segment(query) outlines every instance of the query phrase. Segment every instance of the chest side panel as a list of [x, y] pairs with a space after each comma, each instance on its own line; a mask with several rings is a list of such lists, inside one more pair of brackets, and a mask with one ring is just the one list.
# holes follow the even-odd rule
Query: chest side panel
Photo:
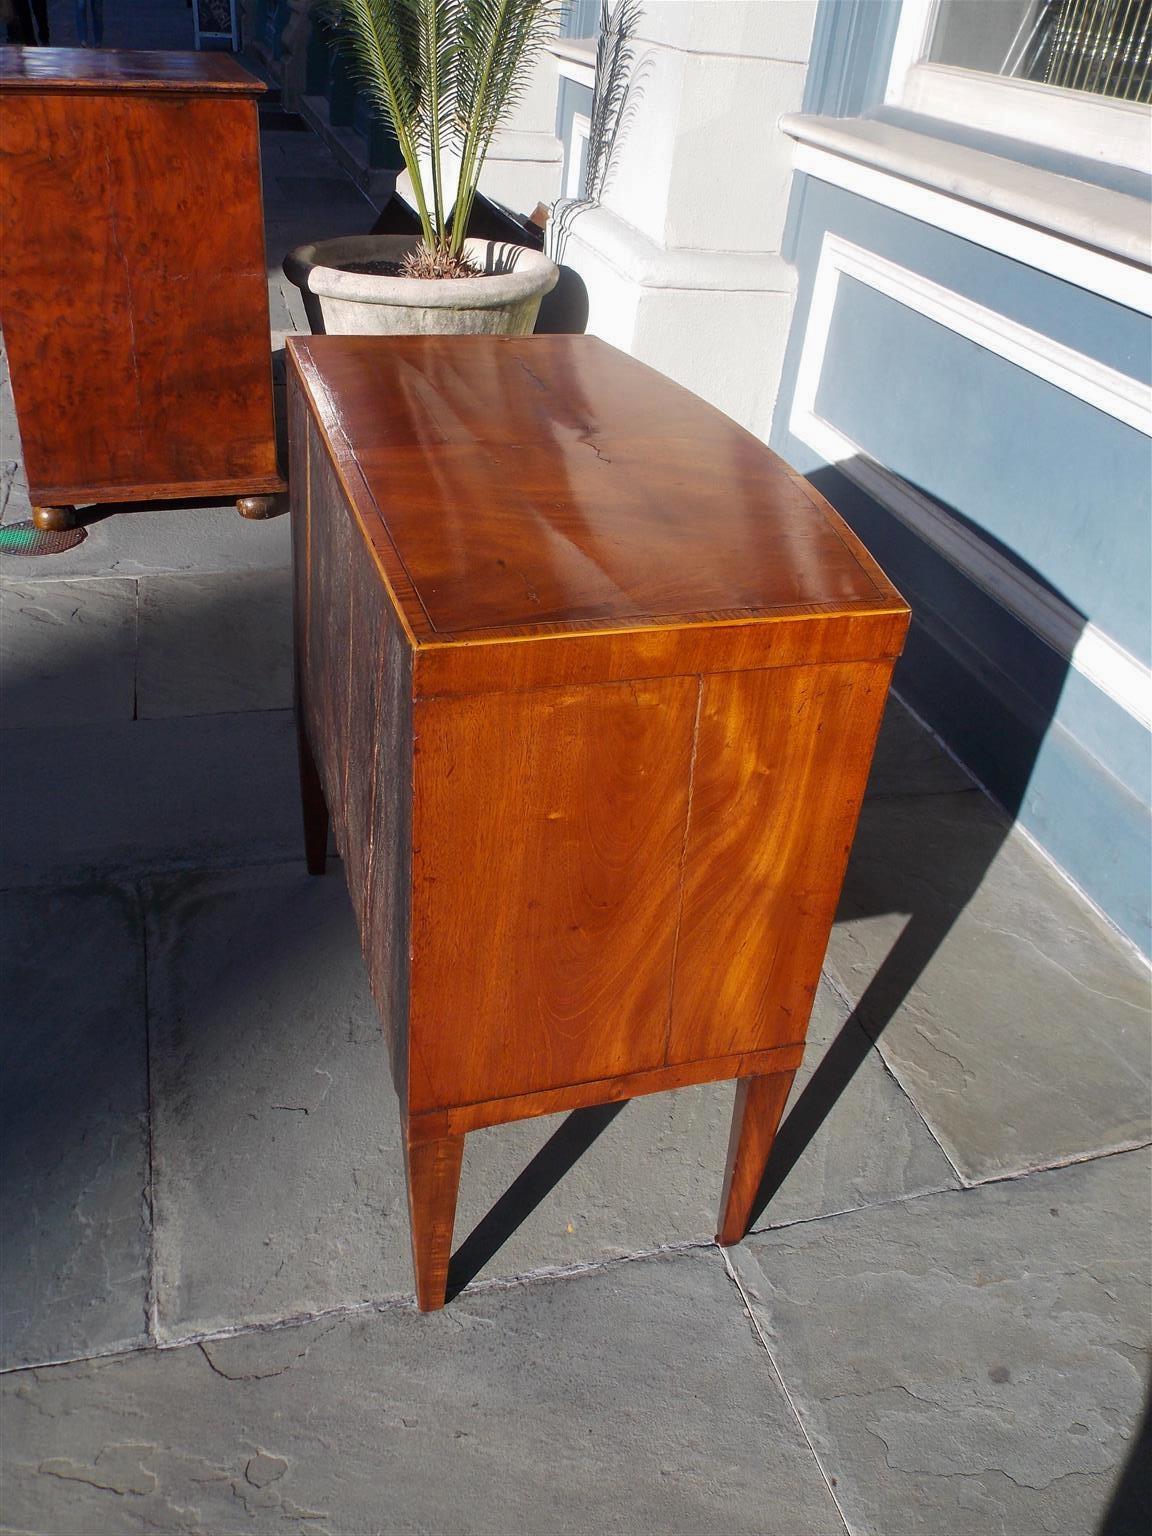
[[693, 780], [668, 1058], [670, 1064], [757, 1049], [803, 1040], [855, 827], [889, 683], [890, 661], [719, 674], [704, 678]]
[[32, 489], [79, 490], [267, 478], [276, 473], [256, 115], [251, 99], [9, 93], [0, 94], [0, 296], [23, 446]]
[[410, 651], [372, 558], [348, 509], [322, 439], [295, 384], [289, 394], [297, 654], [297, 704], [319, 771], [359, 928], [373, 994], [379, 1008], [398, 1087], [402, 1089], [406, 1070], [412, 737]]
[[410, 1102], [414, 1110], [477, 1102], [659, 1067], [664, 1059], [698, 683], [682, 676], [650, 682], [423, 701], [416, 704]]

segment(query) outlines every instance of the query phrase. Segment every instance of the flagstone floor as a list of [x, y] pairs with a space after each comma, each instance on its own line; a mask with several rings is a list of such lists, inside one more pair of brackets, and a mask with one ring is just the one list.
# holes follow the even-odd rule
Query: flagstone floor
[[[308, 879], [300, 855], [290, 697], [289, 543], [285, 519], [255, 525], [216, 506], [108, 514], [70, 554], [1, 562], [0, 863], [2, 867], [3, 1439], [0, 1532], [52, 1535], [297, 1532], [320, 1536], [596, 1536], [600, 1533], [910, 1536], [1128, 1536], [1148, 1529], [1147, 1367], [1150, 1060], [1147, 971], [895, 701], [890, 708], [812, 1027], [810, 1048], [776, 1152], [772, 1194], [749, 1239], [725, 1255], [711, 1242], [733, 1090], [724, 1085], [475, 1134], [467, 1143], [450, 1307], [423, 1318], [413, 1308], [396, 1106], [340, 877]], [[309, 134], [275, 129], [264, 140], [274, 344], [303, 320], [278, 272], [282, 252], [302, 238], [367, 229], [373, 212]], [[1, 421], [5, 521], [28, 516], [10, 398]]]

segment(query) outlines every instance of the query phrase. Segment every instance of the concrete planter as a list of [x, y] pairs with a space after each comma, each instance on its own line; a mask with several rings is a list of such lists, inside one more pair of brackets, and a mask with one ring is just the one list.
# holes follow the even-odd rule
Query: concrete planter
[[465, 251], [482, 269], [483, 275], [473, 278], [429, 280], [341, 271], [342, 264], [399, 260], [419, 242], [414, 237], [381, 235], [340, 238], [297, 247], [284, 259], [284, 273], [301, 290], [313, 333], [350, 334], [531, 334], [543, 295], [552, 289], [560, 275], [557, 265], [542, 254], [514, 244], [478, 239], [465, 240]]

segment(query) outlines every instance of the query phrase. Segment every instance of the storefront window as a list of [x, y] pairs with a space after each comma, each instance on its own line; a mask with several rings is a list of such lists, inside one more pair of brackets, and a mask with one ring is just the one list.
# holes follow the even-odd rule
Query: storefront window
[[1152, 0], [941, 0], [933, 25], [927, 61], [1108, 97], [1145, 102], [1152, 100]]

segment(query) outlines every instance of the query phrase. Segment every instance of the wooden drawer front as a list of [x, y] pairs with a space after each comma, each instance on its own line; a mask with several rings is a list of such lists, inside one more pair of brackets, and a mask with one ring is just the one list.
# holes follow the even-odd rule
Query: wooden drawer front
[[719, 674], [704, 678], [684, 869], [684, 886], [668, 1056], [669, 1065], [803, 1040], [887, 693], [891, 662]]
[[651, 682], [419, 702], [415, 709], [415, 764], [410, 1101], [413, 1109], [486, 1100], [657, 1067], [664, 1061], [698, 684], [694, 677]]
[[0, 294], [26, 466], [33, 491], [194, 484], [276, 476], [267, 300], [255, 103], [248, 99], [19, 93], [0, 96]]

